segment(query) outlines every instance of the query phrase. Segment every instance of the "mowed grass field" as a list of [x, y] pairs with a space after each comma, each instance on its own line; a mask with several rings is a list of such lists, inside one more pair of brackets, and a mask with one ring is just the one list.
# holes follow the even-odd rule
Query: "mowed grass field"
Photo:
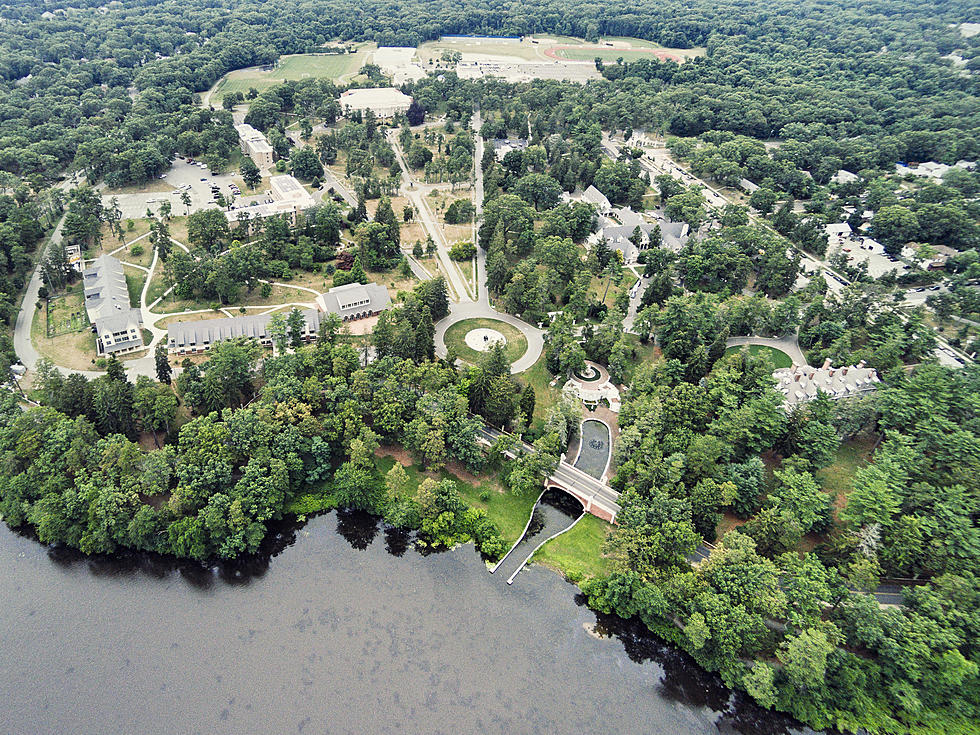
[[575, 61], [591, 61], [598, 57], [605, 63], [616, 63], [620, 58], [626, 62], [632, 62], [643, 59], [675, 58], [681, 61], [684, 57], [671, 50], [640, 50], [605, 47], [585, 48], [563, 48], [559, 47], [553, 52], [560, 58]]
[[357, 73], [359, 69], [367, 63], [375, 47], [371, 44], [362, 46], [354, 54], [302, 54], [281, 57], [275, 67], [270, 71], [263, 71], [258, 68], [243, 69], [231, 72], [222, 79], [215, 88], [213, 95], [214, 101], [218, 101], [223, 95], [238, 92], [246, 93], [251, 87], [260, 91], [286, 81], [310, 78], [322, 78], [335, 80]]
[[749, 345], [747, 346], [736, 346], [726, 349], [726, 354], [738, 352], [747, 348], [749, 353], [756, 356], [763, 355], [767, 356], [772, 363], [775, 369], [792, 367], [792, 360], [788, 354], [775, 348], [763, 345]]
[[445, 339], [447, 346], [455, 347], [457, 355], [465, 361], [476, 364], [484, 354], [472, 349], [465, 344], [465, 337], [469, 331], [480, 328], [492, 329], [502, 334], [506, 342], [504, 351], [508, 359], [512, 362], [520, 358], [527, 350], [527, 340], [521, 332], [514, 327], [497, 319], [479, 318], [469, 318], [451, 325], [446, 332]]

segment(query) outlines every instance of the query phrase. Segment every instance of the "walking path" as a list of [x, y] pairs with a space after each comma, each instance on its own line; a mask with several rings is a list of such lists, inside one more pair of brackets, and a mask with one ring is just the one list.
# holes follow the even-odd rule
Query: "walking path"
[[[413, 180], [397, 138], [392, 132], [389, 137], [403, 170], [402, 187], [404, 195], [409, 198], [419, 215], [419, 219], [436, 244], [437, 252], [442, 269], [447, 275], [450, 287], [458, 296], [457, 302], [450, 304], [450, 314], [435, 325], [435, 342], [437, 355], [444, 358], [447, 353], [445, 335], [450, 326], [466, 319], [496, 319], [517, 328], [525, 336], [528, 346], [527, 351], [511, 365], [511, 373], [520, 373], [532, 367], [542, 355], [544, 344], [544, 331], [512, 315], [497, 311], [490, 304], [486, 284], [485, 252], [477, 246], [476, 267], [476, 293], [473, 294], [462, 275], [457, 264], [448, 257], [448, 244], [440, 227], [433, 221], [431, 213], [422, 195], [423, 186]], [[476, 224], [482, 212], [483, 188], [483, 173], [480, 164], [484, 147], [484, 141], [478, 132], [481, 125], [481, 119], [478, 111], [471, 122], [476, 130], [474, 201], [477, 213], [474, 219], [474, 242], [476, 242]], [[416, 276], [427, 278], [431, 277], [424, 267], [413, 258], [409, 257], [409, 264]]]

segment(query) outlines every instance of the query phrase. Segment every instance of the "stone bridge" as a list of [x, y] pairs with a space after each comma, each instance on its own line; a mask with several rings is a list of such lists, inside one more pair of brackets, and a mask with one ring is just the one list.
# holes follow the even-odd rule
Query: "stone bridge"
[[[611, 523], [615, 523], [620, 509], [618, 502], [619, 494], [603, 482], [562, 460], [550, 477], [545, 480], [544, 486], [557, 488], [571, 495], [581, 502], [585, 511]], [[477, 441], [487, 447], [505, 434], [495, 429], [485, 426], [478, 432]], [[536, 451], [529, 445], [522, 442], [524, 451], [530, 453]], [[507, 451], [505, 455], [513, 459], [517, 454]]]

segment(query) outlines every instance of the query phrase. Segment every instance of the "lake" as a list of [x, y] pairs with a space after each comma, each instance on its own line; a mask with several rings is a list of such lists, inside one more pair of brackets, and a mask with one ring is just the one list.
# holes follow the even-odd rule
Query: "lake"
[[45, 547], [0, 525], [0, 587], [2, 659], [0, 732], [7, 733], [472, 733], [740, 733], [766, 735], [795, 731], [791, 722], [756, 707], [637, 626], [597, 616], [584, 606], [577, 589], [543, 567], [526, 568], [511, 586], [487, 569], [471, 545], [440, 554], [420, 555], [405, 536], [360, 513], [344, 512], [317, 517], [303, 527], [282, 527], [263, 557], [214, 569], [138, 553], [95, 559]]

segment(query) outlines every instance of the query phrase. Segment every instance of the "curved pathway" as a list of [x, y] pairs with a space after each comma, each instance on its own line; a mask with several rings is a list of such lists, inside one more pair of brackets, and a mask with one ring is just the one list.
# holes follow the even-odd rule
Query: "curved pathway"
[[780, 338], [771, 338], [754, 336], [729, 338], [726, 343], [726, 347], [734, 347], [746, 345], [755, 345], [771, 347], [787, 354], [795, 366], [808, 366], [807, 362], [798, 343], [796, 334], [788, 337]]
[[511, 365], [511, 374], [523, 372], [533, 366], [542, 355], [544, 344], [544, 331], [525, 322], [513, 315], [496, 311], [483, 301], [455, 303], [450, 305], [450, 314], [435, 324], [435, 336], [436, 352], [438, 356], [445, 357], [447, 353], [445, 335], [450, 326], [466, 319], [492, 319], [501, 321], [518, 329], [527, 339], [528, 347], [525, 353]]

